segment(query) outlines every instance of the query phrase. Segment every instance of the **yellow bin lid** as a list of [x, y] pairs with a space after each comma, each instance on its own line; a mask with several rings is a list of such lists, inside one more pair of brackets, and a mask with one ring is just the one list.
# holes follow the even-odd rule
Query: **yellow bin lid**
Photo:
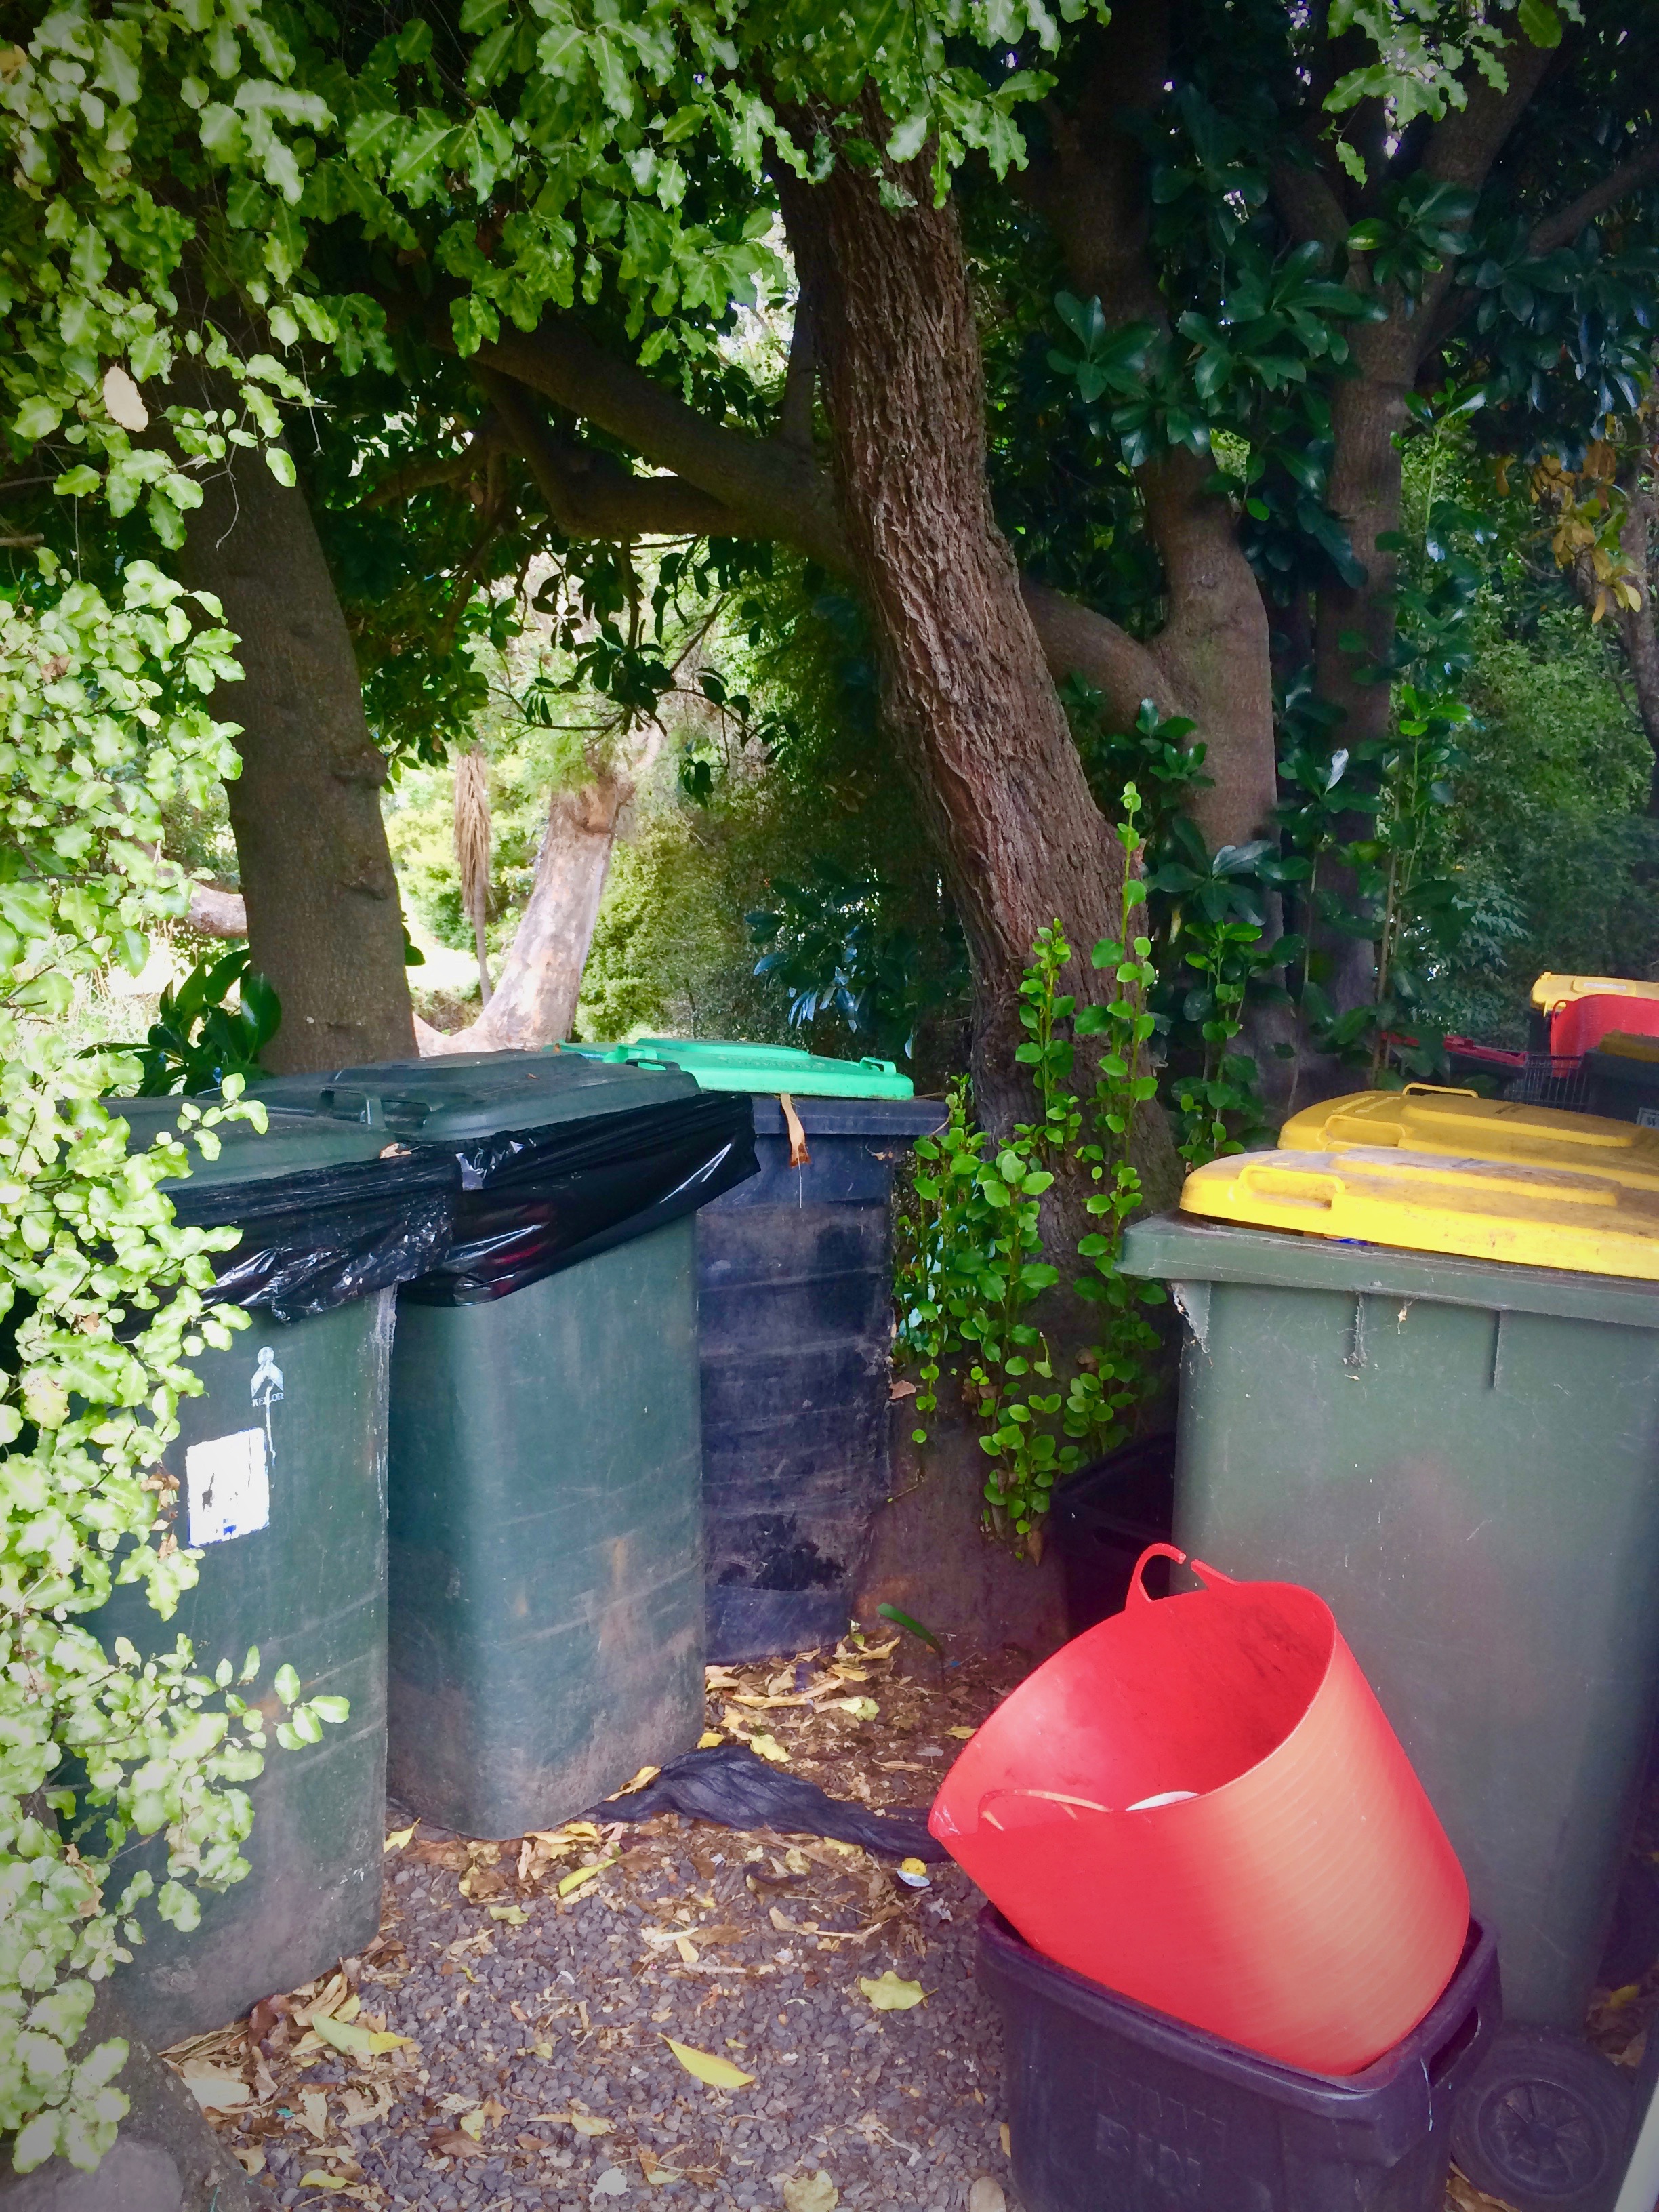
[[1659, 1036], [1617, 1031], [1603, 1033], [1595, 1049], [1601, 1054], [1650, 1062], [1659, 1062]]
[[1659, 984], [1632, 979], [1586, 975], [1566, 975], [1547, 972], [1538, 976], [1532, 989], [1532, 1003], [1544, 1012], [1553, 1012], [1575, 999], [1599, 996], [1622, 996], [1659, 1000]]
[[[1285, 1151], [1339, 1153], [1355, 1147], [1398, 1147], [1401, 1151], [1610, 1176], [1630, 1188], [1659, 1191], [1659, 1130], [1624, 1121], [1477, 1096], [1472, 1092], [1413, 1085], [1398, 1092], [1363, 1091], [1322, 1102], [1289, 1118], [1279, 1132], [1279, 1146]], [[1632, 1040], [1659, 1055], [1659, 1037]], [[1602, 1039], [1602, 1050], [1612, 1048], [1613, 1039]]]
[[1443, 1157], [1379, 1148], [1358, 1148], [1340, 1152], [1263, 1152], [1225, 1157], [1193, 1171], [1185, 1182], [1181, 1205], [1189, 1213], [1257, 1227], [1540, 1267], [1659, 1281], [1659, 1193], [1629, 1187], [1607, 1176], [1498, 1161]]

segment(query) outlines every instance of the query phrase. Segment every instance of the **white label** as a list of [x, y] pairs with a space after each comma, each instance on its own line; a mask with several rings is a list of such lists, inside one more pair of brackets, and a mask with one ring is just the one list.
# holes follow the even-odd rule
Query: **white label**
[[190, 1446], [185, 1455], [190, 1545], [194, 1547], [225, 1541], [267, 1527], [270, 1517], [266, 1437], [262, 1429], [249, 1429]]
[[1659, 1109], [1644, 1107], [1638, 1109], [1637, 1117], [1638, 1126], [1659, 1128]]

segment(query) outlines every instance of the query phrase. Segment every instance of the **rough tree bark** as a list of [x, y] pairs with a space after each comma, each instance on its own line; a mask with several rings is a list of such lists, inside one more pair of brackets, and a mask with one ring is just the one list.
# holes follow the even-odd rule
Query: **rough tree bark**
[[415, 1044], [398, 890], [379, 803], [386, 767], [368, 738], [358, 675], [340, 604], [303, 495], [277, 484], [259, 457], [237, 453], [233, 465], [204, 482], [204, 501], [191, 517], [181, 568], [191, 586], [216, 592], [240, 641], [245, 682], [215, 695], [215, 712], [240, 724], [241, 776], [227, 786], [252, 963], [270, 980], [283, 1004], [282, 1025], [265, 1057], [276, 1072], [295, 1072], [413, 1054]]
[[1107, 995], [1087, 954], [1100, 937], [1115, 933], [1122, 877], [1121, 849], [1091, 797], [1009, 550], [992, 516], [987, 482], [981, 368], [955, 208], [934, 209], [924, 161], [903, 176], [914, 204], [902, 213], [884, 210], [872, 177], [842, 163], [817, 186], [780, 179], [787, 227], [811, 300], [842, 528], [878, 640], [884, 711], [932, 821], [970, 949], [976, 1006], [974, 1078], [980, 1111], [994, 1129], [1030, 1115], [1030, 1085], [1016, 1061], [1018, 987], [1037, 930], [1058, 919], [1076, 951], [1071, 982], [1084, 1002]]

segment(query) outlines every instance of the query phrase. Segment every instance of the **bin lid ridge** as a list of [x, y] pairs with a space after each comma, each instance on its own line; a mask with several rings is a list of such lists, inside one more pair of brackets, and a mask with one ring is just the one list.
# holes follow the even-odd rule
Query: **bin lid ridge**
[[1629, 1121], [1477, 1096], [1472, 1092], [1409, 1086], [1404, 1091], [1362, 1091], [1322, 1102], [1289, 1117], [1279, 1133], [1279, 1147], [1284, 1152], [1346, 1152], [1356, 1148], [1397, 1147], [1400, 1151], [1492, 1162], [1569, 1173], [1592, 1172], [1633, 1188], [1659, 1191], [1659, 1131]]
[[1316, 1237], [1659, 1282], [1659, 1188], [1555, 1164], [1413, 1152], [1382, 1146], [1325, 1152], [1274, 1151], [1227, 1156], [1195, 1170], [1187, 1178], [1181, 1201], [1183, 1212], [1254, 1227], [1294, 1230]]

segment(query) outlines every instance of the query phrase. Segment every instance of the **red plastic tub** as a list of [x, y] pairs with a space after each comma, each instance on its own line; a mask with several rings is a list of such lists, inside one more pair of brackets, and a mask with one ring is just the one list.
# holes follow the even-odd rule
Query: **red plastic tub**
[[1149, 1558], [1185, 1559], [1172, 1546], [1152, 1545], [1138, 1564], [1125, 1610], [1071, 1642], [1006, 1699], [967, 1746], [946, 1778], [931, 1814], [930, 1829], [1032, 1947], [1064, 1967], [1213, 2034], [1304, 2070], [1340, 2076], [1364, 2069], [1413, 2029], [1441, 1996], [1456, 1967], [1470, 1924], [1462, 1871], [1413, 1771], [1322, 1599], [1291, 1583], [1238, 1583], [1194, 1560], [1204, 1588], [1153, 1602], [1141, 1580]]

